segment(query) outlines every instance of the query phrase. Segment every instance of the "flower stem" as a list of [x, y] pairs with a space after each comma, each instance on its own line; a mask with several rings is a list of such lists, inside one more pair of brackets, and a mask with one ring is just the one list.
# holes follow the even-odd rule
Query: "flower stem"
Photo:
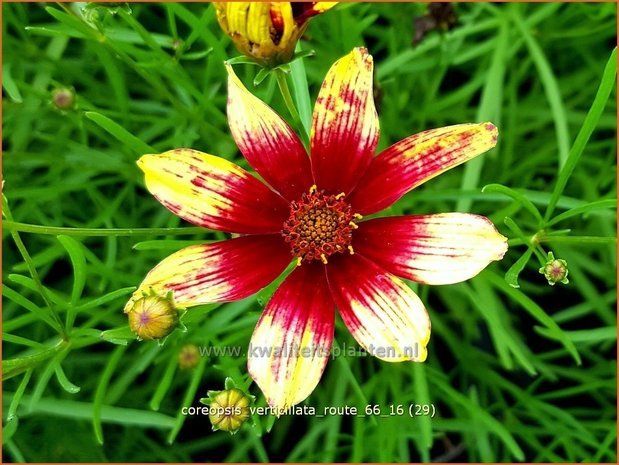
[[617, 244], [617, 237], [595, 236], [545, 236], [540, 239], [540, 243], [556, 243], [577, 244], [581, 245], [588, 244]]
[[[52, 318], [54, 326], [64, 341], [68, 340], [66, 331], [57, 312], [49, 298], [36, 269], [35, 265], [20, 236], [18, 230], [11, 230], [11, 234], [16, 245], [25, 262], [38, 291], [42, 298], [45, 304], [48, 308]], [[2, 194], [2, 213], [8, 221], [3, 221], [3, 225], [6, 223], [12, 223], [12, 214], [6, 197]]]
[[303, 125], [293, 100], [284, 71], [276, 68], [274, 73], [276, 77], [278, 85], [284, 101], [301, 135], [302, 139], [306, 146], [309, 144], [309, 136]]
[[206, 231], [202, 228], [196, 227], [172, 228], [111, 228], [107, 229], [97, 228], [74, 228], [36, 225], [4, 220], [1, 226], [12, 232], [19, 232], [32, 233], [46, 235], [57, 235], [61, 234], [69, 236], [87, 236], [91, 237], [114, 236], [138, 236], [161, 235], [188, 235], [200, 233]]

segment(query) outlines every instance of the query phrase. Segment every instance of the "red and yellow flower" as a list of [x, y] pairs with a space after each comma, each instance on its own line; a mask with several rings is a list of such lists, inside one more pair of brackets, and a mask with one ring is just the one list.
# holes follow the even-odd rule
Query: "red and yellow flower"
[[335, 6], [337, 2], [257, 2], [214, 2], [218, 21], [222, 29], [232, 40], [239, 51], [260, 64], [271, 67], [286, 63], [291, 60], [297, 42], [304, 32], [311, 17], [321, 13]]
[[228, 117], [232, 135], [245, 158], [265, 182], [227, 160], [186, 148], [155, 155], [145, 155], [137, 162], [145, 174], [147, 189], [170, 211], [195, 225], [241, 235], [229, 240], [184, 248], [162, 261], [147, 275], [135, 295], [138, 299], [148, 288], [160, 293], [171, 291], [176, 305], [182, 307], [247, 298], [270, 283], [292, 264], [296, 264], [269, 301], [252, 335], [247, 368], [272, 407], [283, 409], [303, 401], [315, 388], [324, 370], [333, 339], [336, 307], [350, 332], [362, 347], [385, 361], [426, 360], [431, 323], [423, 303], [401, 278], [425, 284], [450, 284], [472, 278], [494, 260], [501, 260], [507, 248], [506, 240], [486, 217], [461, 213], [362, 219], [387, 207], [415, 187], [495, 146], [498, 132], [492, 123], [464, 124], [426, 131], [401, 140], [374, 157], [380, 129], [372, 93], [373, 60], [364, 48], [357, 48], [333, 64], [319, 92], [312, 120], [310, 156], [290, 126], [267, 105], [248, 92], [228, 66]]

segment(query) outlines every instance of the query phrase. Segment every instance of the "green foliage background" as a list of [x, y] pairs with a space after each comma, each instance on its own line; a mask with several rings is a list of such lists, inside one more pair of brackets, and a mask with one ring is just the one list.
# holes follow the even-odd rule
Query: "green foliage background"
[[[616, 461], [616, 171], [615, 4], [455, 4], [459, 24], [451, 32], [432, 32], [413, 49], [413, 18], [425, 12], [426, 4], [343, 4], [312, 20], [301, 47], [317, 53], [293, 66], [295, 97], [302, 98], [306, 77], [312, 101], [329, 65], [356, 46], [367, 45], [376, 62], [376, 96], [381, 123], [380, 149], [415, 132], [450, 124], [491, 120], [501, 129], [498, 147], [473, 162], [445, 174], [407, 195], [386, 214], [468, 211], [489, 216], [511, 242], [507, 256], [470, 281], [452, 286], [415, 287], [431, 313], [433, 330], [427, 364], [389, 364], [367, 357], [341, 357], [330, 361], [322, 381], [306, 402], [320, 410], [326, 406], [380, 406], [385, 416], [261, 417], [234, 436], [211, 431], [208, 418], [181, 416], [181, 405], [197, 405], [208, 389], [221, 389], [227, 375], [257, 396], [258, 405], [265, 405], [261, 392], [247, 379], [244, 356], [205, 356], [191, 372], [177, 370], [177, 352], [186, 341], [208, 347], [245, 346], [272, 287], [242, 302], [193, 308], [185, 317], [187, 332], [177, 331], [162, 344], [134, 341], [121, 310], [131, 291], [156, 262], [188, 243], [225, 238], [225, 234], [190, 228], [158, 204], [146, 191], [135, 161], [141, 154], [189, 146], [245, 165], [227, 130], [224, 60], [239, 54], [217, 26], [213, 7], [207, 4], [133, 4], [112, 13], [102, 6], [83, 14], [85, 4], [3, 3], [3, 191], [8, 203], [3, 204], [3, 461], [382, 461]], [[237, 65], [236, 70], [248, 86], [290, 120], [272, 76], [253, 89], [256, 66]], [[550, 287], [538, 271], [544, 250], [568, 261], [570, 284]], [[75, 88], [78, 108], [62, 113], [51, 105], [51, 90], [65, 85]], [[389, 416], [389, 405], [434, 404], [436, 417]], [[335, 337], [338, 345], [357, 346], [339, 320]]]

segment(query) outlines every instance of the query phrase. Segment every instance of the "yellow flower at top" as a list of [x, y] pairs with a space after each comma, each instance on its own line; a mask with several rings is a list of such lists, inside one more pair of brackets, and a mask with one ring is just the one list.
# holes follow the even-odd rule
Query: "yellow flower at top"
[[297, 42], [305, 30], [310, 18], [335, 6], [338, 2], [214, 2], [219, 23], [223, 31], [230, 36], [239, 51], [264, 66], [271, 67], [286, 63], [291, 60]]

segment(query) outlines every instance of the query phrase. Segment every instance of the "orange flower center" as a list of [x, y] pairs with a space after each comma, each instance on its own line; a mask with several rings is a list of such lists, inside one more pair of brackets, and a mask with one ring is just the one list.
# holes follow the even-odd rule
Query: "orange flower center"
[[333, 254], [346, 252], [353, 254], [353, 249], [351, 245], [352, 231], [358, 227], [354, 221], [363, 218], [358, 214], [352, 213], [350, 204], [344, 201], [344, 193], [336, 195], [327, 195], [323, 191], [318, 192], [316, 186], [312, 186], [308, 194], [304, 193], [299, 201], [292, 201], [290, 215], [283, 225], [282, 234], [286, 242], [290, 244], [291, 252], [297, 259], [297, 265], [314, 260], [320, 260], [325, 264], [329, 263], [327, 258]]

